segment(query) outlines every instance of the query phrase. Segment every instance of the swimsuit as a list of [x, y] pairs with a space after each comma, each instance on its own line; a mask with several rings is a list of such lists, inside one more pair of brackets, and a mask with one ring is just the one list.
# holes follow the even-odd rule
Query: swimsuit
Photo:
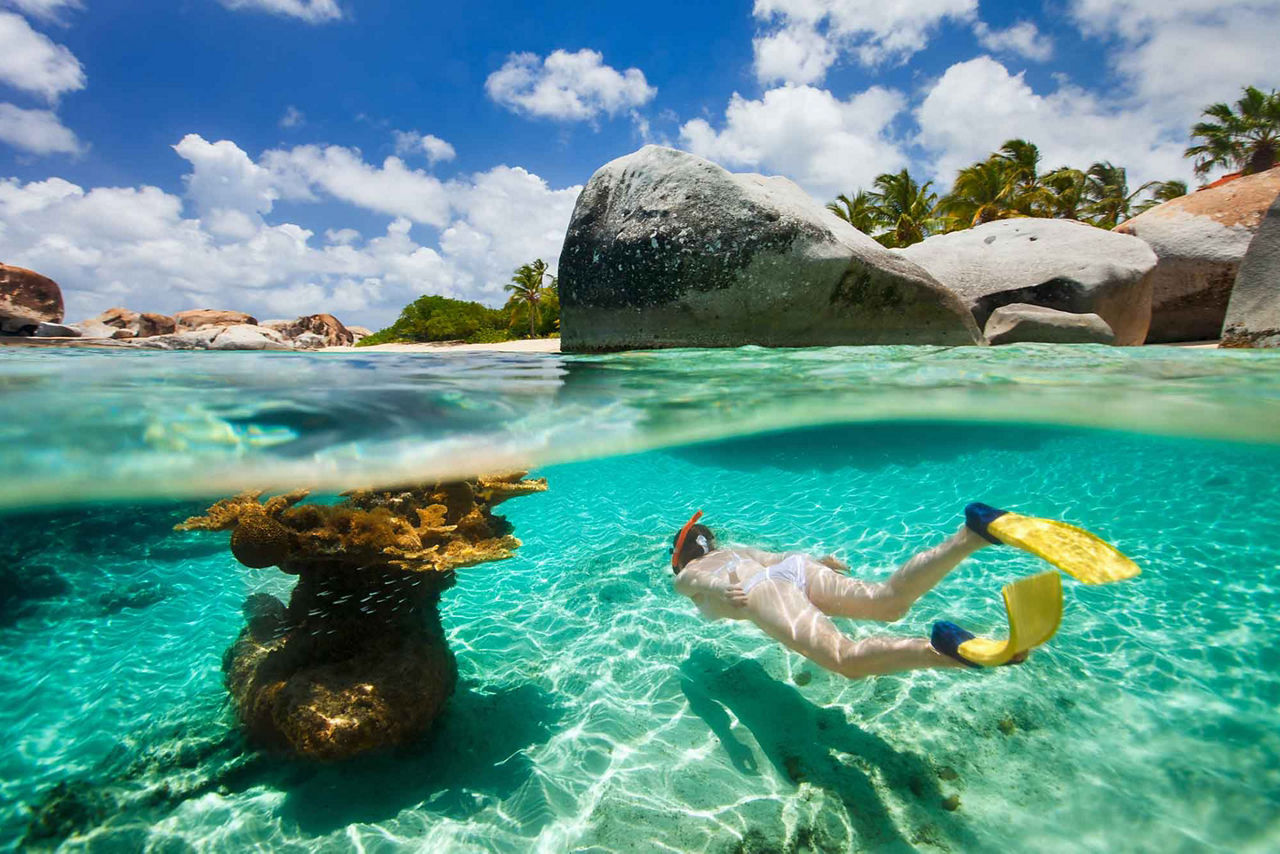
[[794, 554], [775, 564], [769, 566], [749, 579], [742, 585], [743, 593], [748, 594], [757, 586], [766, 580], [771, 579], [788, 582], [792, 584], [803, 594], [807, 595], [807, 580], [804, 559], [802, 555]]

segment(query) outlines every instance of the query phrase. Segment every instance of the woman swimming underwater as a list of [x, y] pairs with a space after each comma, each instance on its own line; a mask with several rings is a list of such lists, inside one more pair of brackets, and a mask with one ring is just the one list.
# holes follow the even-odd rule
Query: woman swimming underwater
[[[848, 568], [831, 556], [817, 559], [796, 552], [776, 553], [742, 547], [717, 548], [712, 530], [696, 522], [702, 513], [695, 514], [676, 537], [672, 558], [676, 591], [692, 599], [706, 618], [749, 620], [773, 638], [827, 669], [852, 679], [915, 669], [978, 666], [958, 652], [958, 647], [974, 636], [951, 623], [936, 623], [931, 639], [882, 636], [855, 641], [836, 629], [831, 616], [890, 623], [903, 618], [913, 604], [975, 551], [998, 541], [985, 530], [986, 517], [972, 508], [994, 509], [972, 504], [966, 512], [966, 525], [938, 546], [912, 557], [883, 582], [861, 581], [842, 573]], [[1027, 658], [1023, 652], [1009, 663], [1017, 663]]]

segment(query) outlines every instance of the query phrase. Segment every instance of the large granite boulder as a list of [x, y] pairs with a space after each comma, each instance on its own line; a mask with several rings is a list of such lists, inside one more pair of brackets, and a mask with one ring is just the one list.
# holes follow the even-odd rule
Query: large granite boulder
[[918, 264], [960, 297], [971, 310], [979, 326], [985, 326], [994, 309], [1023, 302], [1077, 314], [1096, 313], [1113, 329], [1117, 345], [1138, 345], [1145, 340], [1150, 319], [1151, 275], [1157, 260], [1153, 251], [1141, 240], [1074, 221], [1050, 219], [1024, 218], [992, 222], [962, 231], [939, 235], [904, 249], [892, 251]]
[[1280, 197], [1274, 201], [1259, 228], [1242, 262], [1226, 314], [1222, 347], [1280, 347]]
[[250, 315], [241, 312], [205, 309], [199, 309], [179, 312], [174, 315], [177, 331], [200, 329], [204, 327], [223, 327], [237, 325], [247, 325], [258, 326], [258, 321]]
[[182, 331], [172, 334], [136, 339], [130, 343], [141, 348], [167, 350], [291, 350], [293, 346], [274, 330], [254, 325], [240, 324], [229, 326], [205, 326], [198, 329]]
[[141, 313], [118, 307], [108, 310], [89, 321], [129, 331], [133, 337], [142, 338], [175, 333], [176, 329], [175, 319], [165, 315], [151, 313]]
[[[320, 341], [319, 346], [348, 346], [354, 343], [355, 337], [352, 331], [331, 314], [316, 314], [307, 316], [302, 316], [290, 321], [268, 321], [261, 324], [265, 327], [273, 329], [296, 343], [302, 340], [304, 335], [317, 336]], [[306, 338], [302, 349], [316, 349], [313, 338]]]
[[989, 344], [996, 345], [1031, 342], [1069, 344], [1113, 344], [1114, 334], [1110, 326], [1095, 313], [1077, 314], [1029, 304], [1013, 304], [997, 308], [990, 316], [983, 331]]
[[1152, 317], [1147, 343], [1158, 343], [1217, 339], [1221, 336], [1225, 315], [1239, 266], [1268, 208], [1280, 193], [1280, 167], [1262, 173], [1243, 177], [1166, 202], [1120, 225], [1115, 231], [1139, 237], [1151, 245], [1159, 259], [1153, 278]]
[[672, 347], [793, 346], [909, 343], [972, 344], [980, 342], [978, 329], [960, 301], [916, 265], [892, 253], [841, 220], [787, 179], [732, 173], [696, 156], [656, 145], [606, 164], [593, 175], [577, 201], [559, 262], [562, 346], [567, 352]]
[[131, 330], [103, 323], [96, 319], [92, 319], [69, 325], [71, 329], [78, 331], [81, 337], [88, 339], [106, 339], [125, 340], [135, 338], [134, 334]]
[[64, 304], [60, 289], [56, 282], [38, 273], [24, 268], [0, 264], [0, 333], [33, 335], [40, 323], [61, 323], [64, 317]]

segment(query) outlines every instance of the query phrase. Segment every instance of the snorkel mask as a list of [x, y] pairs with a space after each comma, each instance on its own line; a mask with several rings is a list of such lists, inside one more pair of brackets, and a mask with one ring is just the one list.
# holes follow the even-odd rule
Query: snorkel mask
[[[672, 555], [671, 564], [673, 572], [677, 573], [680, 571], [679, 558], [689, 532], [702, 516], [703, 512], [699, 510], [691, 517], [681, 530], [676, 540]], [[704, 547], [708, 544], [703, 543]]]

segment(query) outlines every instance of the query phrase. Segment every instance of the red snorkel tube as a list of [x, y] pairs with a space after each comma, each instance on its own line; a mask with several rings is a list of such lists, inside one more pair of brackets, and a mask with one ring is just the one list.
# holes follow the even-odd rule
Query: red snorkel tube
[[679, 567], [678, 562], [680, 553], [690, 530], [698, 521], [702, 517], [703, 513], [700, 509], [691, 517], [681, 530], [676, 540], [672, 556], [672, 567], [673, 571], [678, 571]]

